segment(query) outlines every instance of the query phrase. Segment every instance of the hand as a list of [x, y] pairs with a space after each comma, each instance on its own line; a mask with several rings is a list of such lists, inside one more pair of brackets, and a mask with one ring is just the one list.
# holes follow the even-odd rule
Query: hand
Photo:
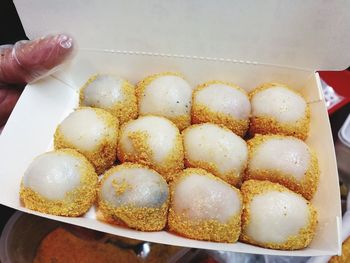
[[50, 74], [62, 63], [70, 56], [73, 50], [73, 39], [66, 35], [60, 34], [48, 36], [31, 41], [20, 41], [12, 45], [0, 46], [0, 127], [2, 127], [6, 122], [23, 90], [26, 83], [30, 83]]

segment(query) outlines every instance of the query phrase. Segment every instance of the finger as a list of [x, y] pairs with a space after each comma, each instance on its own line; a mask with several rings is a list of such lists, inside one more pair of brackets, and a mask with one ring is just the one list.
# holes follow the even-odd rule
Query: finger
[[4, 47], [0, 47], [0, 85], [6, 83], [25, 83], [25, 77], [28, 73], [19, 65], [15, 59], [12, 54], [13, 46], [6, 46]]
[[73, 48], [73, 41], [71, 37], [63, 34], [58, 34], [60, 35], [48, 36], [31, 41], [19, 41], [13, 46], [6, 46], [0, 49], [1, 56], [0, 57], [0, 82], [5, 83], [26, 83], [34, 81], [46, 75], [56, 69], [56, 67], [65, 61], [72, 54]]
[[12, 111], [22, 92], [23, 91], [23, 87], [0, 87], [0, 127], [4, 126]]

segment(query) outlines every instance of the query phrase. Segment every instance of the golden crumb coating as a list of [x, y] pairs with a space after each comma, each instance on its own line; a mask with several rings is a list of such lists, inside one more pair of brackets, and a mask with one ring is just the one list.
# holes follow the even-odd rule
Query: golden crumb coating
[[[244, 181], [252, 179], [263, 180], [267, 180], [272, 182], [279, 183], [284, 186], [295, 192], [300, 194], [308, 200], [311, 200], [314, 196], [317, 190], [319, 179], [320, 173], [317, 156], [316, 156], [315, 152], [308, 148], [311, 157], [308, 166], [307, 170], [302, 180], [297, 180], [293, 175], [284, 173], [280, 170], [265, 169], [258, 169], [254, 170], [249, 166], [249, 162], [246, 170], [243, 176]], [[249, 160], [251, 160], [259, 146], [263, 143], [270, 139], [277, 138], [289, 138], [288, 136], [274, 135], [257, 135], [252, 139], [247, 141], [249, 152]]]
[[253, 199], [257, 196], [273, 191], [284, 192], [288, 192], [299, 196], [299, 194], [293, 192], [287, 188], [277, 183], [273, 183], [268, 181], [249, 180], [242, 183], [241, 191], [243, 198], [242, 228], [240, 239], [243, 242], [249, 243], [255, 245], [267, 248], [283, 250], [295, 250], [304, 248], [308, 246], [312, 240], [315, 234], [316, 228], [318, 224], [318, 217], [317, 212], [313, 205], [309, 201], [305, 200], [307, 204], [309, 212], [309, 220], [307, 225], [301, 229], [297, 235], [291, 236], [283, 243], [271, 243], [261, 242], [254, 240], [254, 237], [247, 235], [247, 228], [250, 221], [250, 205]]
[[342, 247], [342, 255], [340, 256], [333, 256], [329, 261], [329, 263], [346, 263], [350, 262], [350, 237], [349, 237], [343, 242]]
[[[184, 79], [183, 75], [179, 73], [173, 72], [163, 72], [161, 73], [155, 74], [147, 77], [139, 82], [136, 86], [136, 94], [138, 102], [138, 110], [140, 115], [142, 115], [140, 110], [141, 100], [144, 95], [145, 90], [150, 83], [156, 79], [163, 76], [176, 76], [181, 78]], [[158, 116], [165, 117], [173, 122], [180, 129], [178, 130], [182, 130], [187, 127], [191, 124], [191, 116], [190, 114], [186, 114], [173, 116], [165, 116], [161, 114], [152, 113], [152, 115]], [[185, 105], [188, 110], [189, 113], [191, 109], [191, 105]]]
[[[127, 135], [131, 141], [134, 149], [134, 153], [128, 153], [124, 148], [123, 143], [120, 143], [123, 134], [126, 133], [126, 128], [129, 122], [121, 126], [117, 153], [118, 159], [122, 162], [131, 162], [143, 164], [153, 169], [159, 173], [164, 177], [167, 182], [172, 181], [178, 172], [179, 173], [184, 167], [184, 152], [182, 138], [180, 133], [177, 134], [175, 139], [174, 146], [172, 150], [168, 155], [166, 159], [161, 163], [157, 163], [154, 161], [152, 148], [150, 146], [148, 142], [149, 134], [145, 131], [140, 130], [140, 131], [129, 132]], [[177, 129], [176, 125], [171, 122], [168, 122], [172, 125]]]
[[[166, 226], [169, 202], [169, 196], [167, 199], [160, 207], [141, 207], [130, 204], [117, 207], [114, 206], [102, 198], [101, 192], [102, 190], [101, 186], [107, 179], [110, 176], [117, 172], [126, 168], [139, 168], [151, 170], [141, 164], [129, 163], [125, 163], [121, 165], [115, 166], [107, 171], [104, 175], [100, 183], [98, 195], [98, 206], [100, 219], [109, 223], [126, 226], [135, 229], [143, 231], [160, 231]], [[130, 186], [125, 184], [123, 185], [113, 185], [118, 194], [123, 194]]]
[[[288, 124], [279, 122], [274, 118], [270, 116], [252, 116], [250, 119], [250, 126], [249, 131], [251, 135], [258, 134], [277, 134], [289, 136], [293, 136], [303, 140], [306, 140], [308, 136], [310, 123], [310, 109], [309, 104], [306, 103], [306, 108], [304, 117], [300, 119], [293, 124]], [[300, 96], [305, 100], [302, 94], [292, 89], [285, 85], [277, 83], [265, 83], [253, 90], [249, 95], [250, 101], [258, 93], [262, 91], [276, 86], [280, 87], [284, 87], [296, 94]]]
[[233, 117], [229, 115], [224, 113], [211, 110], [208, 106], [196, 102], [196, 96], [198, 92], [213, 84], [223, 84], [227, 86], [240, 91], [245, 94], [247, 94], [245, 90], [234, 84], [227, 82], [213, 80], [200, 85], [194, 90], [192, 97], [192, 108], [191, 113], [192, 123], [195, 124], [205, 123], [209, 122], [224, 126], [231, 130], [236, 134], [242, 137], [245, 135], [249, 127], [249, 120], [239, 119]]
[[199, 168], [189, 168], [182, 171], [170, 185], [170, 199], [171, 197], [168, 219], [168, 223], [169, 231], [173, 232], [185, 237], [198, 240], [203, 240], [217, 242], [233, 243], [237, 241], [240, 235], [241, 229], [241, 216], [242, 206], [239, 212], [231, 216], [227, 222], [223, 223], [218, 220], [213, 219], [203, 220], [195, 220], [187, 217], [186, 215], [175, 212], [174, 207], [174, 194], [176, 186], [185, 178], [193, 174], [197, 174], [211, 178], [229, 186], [231, 188], [237, 193], [240, 201], [242, 204], [242, 198], [239, 190], [236, 188], [228, 184], [219, 178]]
[[98, 207], [102, 214], [101, 220], [105, 221], [111, 224], [126, 226], [137, 230], [144, 231], [158, 231], [162, 230], [165, 226], [167, 221], [167, 216], [168, 204], [164, 203], [161, 208], [136, 207], [132, 206], [123, 206], [116, 208], [104, 201], [99, 201], [99, 205]]
[[[62, 133], [60, 129], [60, 124], [56, 129], [54, 136], [54, 145], [55, 149], [71, 148], [76, 150], [85, 156], [94, 166], [97, 173], [100, 174], [112, 166], [115, 161], [117, 157], [117, 148], [118, 136], [119, 122], [117, 118], [108, 112], [104, 110], [96, 108], [90, 108], [94, 110], [97, 114], [103, 121], [107, 127], [111, 129], [116, 132], [109, 133], [100, 141], [95, 149], [91, 151], [84, 150], [76, 148], [73, 143], [68, 140]], [[89, 108], [90, 107], [82, 107], [81, 109]]]
[[191, 239], [202, 240], [216, 242], [233, 243], [237, 242], [238, 238], [240, 234], [240, 221], [241, 219], [239, 214], [232, 217], [227, 223], [223, 224], [216, 220], [190, 220], [183, 216], [176, 214], [170, 207], [169, 212], [169, 217], [168, 222], [170, 231]]
[[24, 187], [23, 183], [21, 183], [20, 192], [20, 198], [26, 208], [45, 213], [55, 215], [73, 217], [83, 215], [88, 211], [95, 201], [97, 193], [98, 177], [92, 165], [83, 155], [72, 149], [62, 149], [55, 152], [63, 152], [78, 158], [83, 164], [80, 168], [81, 177], [80, 186], [72, 191], [66, 193], [64, 200], [50, 200], [28, 187]]
[[[109, 112], [113, 115], [118, 118], [120, 125], [130, 120], [137, 118], [138, 112], [137, 105], [137, 101], [135, 93], [135, 88], [130, 82], [126, 80], [122, 80], [122, 91], [124, 96], [123, 100], [116, 103], [111, 107], [107, 108], [102, 108]], [[79, 103], [80, 107], [87, 106], [100, 108], [96, 105], [84, 105], [84, 93], [86, 88], [98, 78], [99, 74], [96, 74], [91, 77], [87, 81], [80, 90], [79, 99]]]

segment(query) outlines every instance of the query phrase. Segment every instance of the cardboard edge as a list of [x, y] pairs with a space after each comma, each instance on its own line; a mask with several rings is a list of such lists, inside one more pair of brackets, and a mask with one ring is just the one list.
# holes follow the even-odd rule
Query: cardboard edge
[[[19, 208], [13, 206], [15, 209], [29, 213], [39, 215], [48, 218], [61, 221], [63, 222], [67, 222], [66, 220], [70, 220], [70, 218], [60, 219], [46, 215], [46, 214], [37, 213], [33, 213], [33, 211], [29, 211], [26, 209]], [[339, 249], [337, 251], [329, 250], [320, 251], [316, 250], [309, 250], [312, 251], [317, 251], [318, 255], [332, 255], [340, 251], [339, 250]], [[289, 255], [290, 251], [277, 251], [275, 255]], [[305, 256], [304, 251], [300, 250], [302, 251], [297, 251], [295, 254], [293, 251], [293, 255], [298, 256]], [[271, 250], [266, 251], [268, 252], [263, 252], [259, 250], [260, 255], [261, 254], [270, 254], [275, 251]], [[338, 238], [340, 229], [338, 225], [341, 218], [337, 217], [338, 222], [337, 220]], [[80, 225], [75, 221], [77, 220], [73, 220], [73, 222], [68, 222], [77, 225]], [[182, 246], [186, 246], [186, 245], [182, 243], [180, 245], [180, 240], [177, 245]], [[236, 250], [239, 252], [249, 253], [250, 252]], [[204, 248], [207, 249], [216, 249], [214, 248]], [[1, 137], [3, 136], [0, 136], [0, 144], [1, 142]], [[319, 103], [324, 103], [321, 101], [319, 101]], [[323, 105], [323, 111], [325, 110]], [[331, 128], [327, 126], [329, 130]], [[338, 248], [339, 248], [339, 244], [338, 243]], [[64, 83], [62, 82], [62, 84], [66, 84]], [[329, 122], [328, 120], [328, 124], [329, 126]], [[91, 226], [88, 228], [92, 228]], [[254, 253], [256, 252], [252, 252], [250, 253]], [[309, 254], [305, 255], [308, 256], [308, 255]], [[134, 238], [136, 237], [131, 237]], [[156, 241], [151, 241], [154, 242]]]
[[319, 73], [316, 70], [314, 73], [316, 84], [318, 88], [318, 99], [321, 101], [325, 101], [324, 94], [323, 94], [321, 81]]
[[[236, 253], [257, 254], [261, 255], [284, 256], [306, 257], [323, 256], [332, 256], [337, 254], [337, 251], [329, 250], [307, 249], [288, 251], [290, 250], [280, 250], [268, 249], [244, 243], [237, 241], [239, 242], [233, 243], [214, 243], [214, 244], [226, 246], [227, 245], [243, 245], [252, 246], [259, 251], [248, 251], [244, 248], [235, 248], [232, 250], [226, 248], [220, 249], [220, 251], [231, 252]], [[185, 243], [184, 241], [189, 240], [202, 243], [203, 247], [198, 249], [213, 250], [219, 250], [216, 248], [210, 247], [212, 242], [194, 240], [172, 234], [173, 233], [166, 232], [166, 234], [170, 236], [174, 236], [179, 239], [171, 242], [167, 239], [160, 241], [156, 241], [152, 238], [142, 238], [144, 241], [162, 244], [187, 248], [194, 248], [189, 244]], [[20, 207], [4, 205], [10, 207], [22, 212], [33, 215], [43, 217], [48, 219], [70, 224], [73, 225], [82, 227], [81, 225], [79, 221], [84, 218], [80, 217], [69, 217], [55, 216], [31, 210], [24, 207]], [[133, 239], [140, 240], [139, 235], [140, 231], [133, 231], [131, 228], [126, 230], [131, 230], [132, 234], [124, 235], [125, 237]], [[86, 228], [103, 232], [103, 228], [102, 226], [103, 222], [97, 221], [102, 224], [99, 226], [94, 226], [87, 224], [83, 227]], [[156, 234], [157, 232], [140, 232], [144, 234], [152, 233]], [[109, 233], [116, 235], [113, 231], [109, 231]], [[115, 226], [108, 224], [109, 227], [113, 228]], [[89, 220], [95, 220], [91, 218], [87, 218]]]
[[342, 252], [342, 218], [337, 216], [337, 223], [338, 239], [338, 248], [337, 255], [340, 256], [341, 256]]

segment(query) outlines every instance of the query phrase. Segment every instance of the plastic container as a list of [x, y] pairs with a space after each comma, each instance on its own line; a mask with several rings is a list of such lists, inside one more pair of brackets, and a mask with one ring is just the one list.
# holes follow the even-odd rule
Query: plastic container
[[32, 262], [36, 254], [36, 250], [40, 244], [41, 240], [50, 232], [61, 225], [62, 223], [55, 221], [20, 212], [16, 212], [9, 220], [5, 226], [0, 239], [0, 259], [2, 263], [25, 263]]
[[[34, 259], [38, 248], [43, 238], [56, 228], [61, 227], [70, 231], [73, 229], [77, 230], [77, 227], [57, 221], [51, 220], [44, 218], [21, 212], [16, 212], [8, 221], [3, 230], [0, 240], [0, 263], [31, 263]], [[180, 259], [186, 256], [190, 249], [186, 248], [179, 248], [175, 253], [170, 255], [164, 263], [172, 263], [181, 262]], [[148, 254], [151, 249], [152, 251], [152, 244], [148, 243], [141, 248]], [[83, 229], [88, 232], [89, 236], [98, 236], [104, 234], [91, 230]], [[147, 263], [147, 255], [143, 256], [141, 251], [140, 255], [143, 261]], [[157, 245], [162, 246], [167, 247], [164, 245]]]

